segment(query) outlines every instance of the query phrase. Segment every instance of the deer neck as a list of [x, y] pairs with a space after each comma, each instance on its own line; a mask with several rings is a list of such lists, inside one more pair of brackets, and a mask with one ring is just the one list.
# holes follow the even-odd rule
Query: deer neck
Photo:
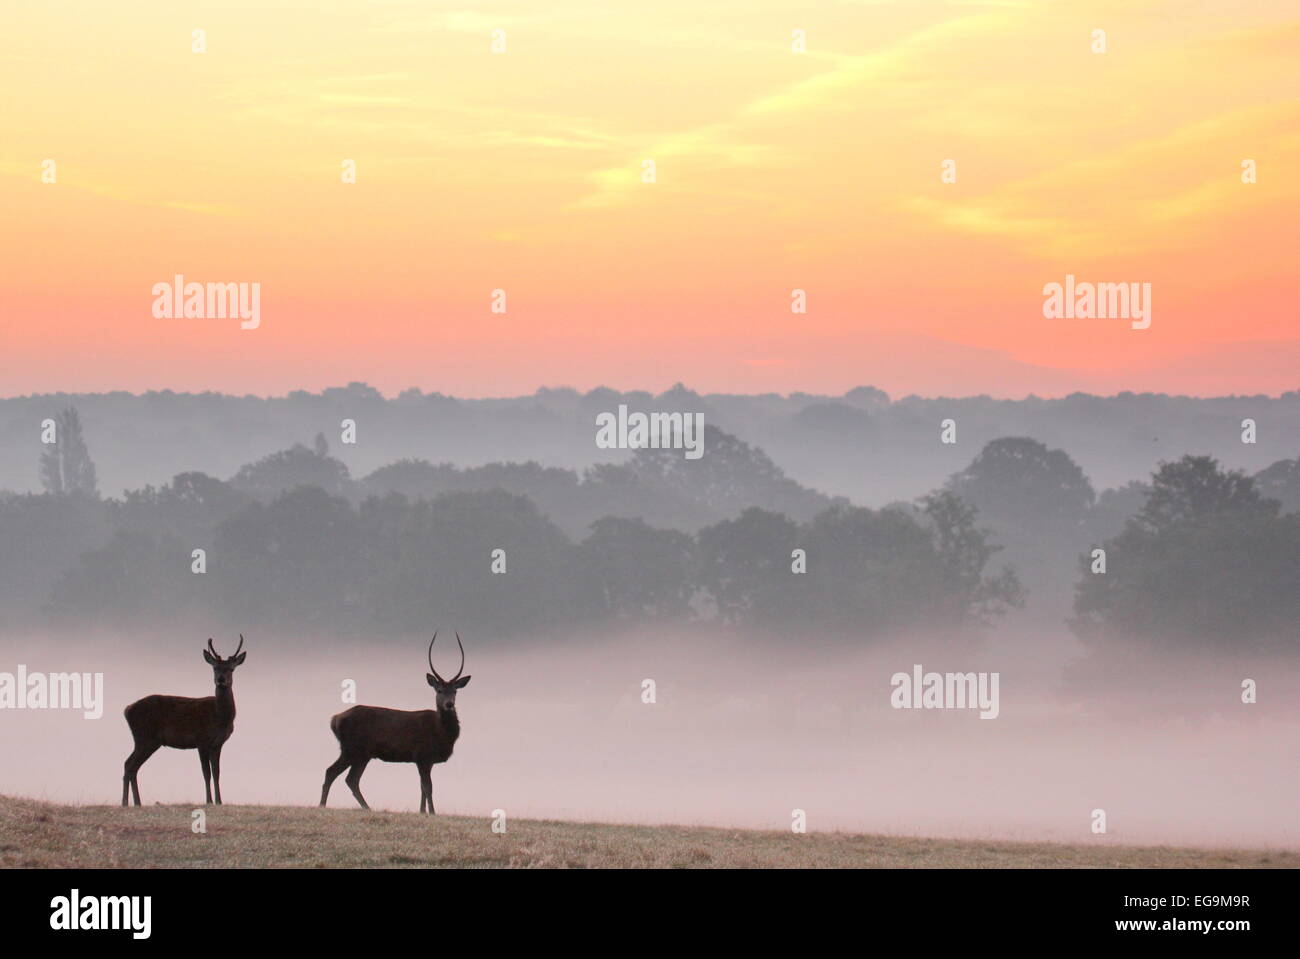
[[458, 716], [454, 710], [437, 710], [439, 730], [441, 738], [448, 744], [454, 744], [460, 733], [460, 722]]
[[232, 687], [217, 687], [215, 691], [215, 706], [217, 719], [222, 722], [230, 722], [235, 718], [236, 712], [235, 700]]

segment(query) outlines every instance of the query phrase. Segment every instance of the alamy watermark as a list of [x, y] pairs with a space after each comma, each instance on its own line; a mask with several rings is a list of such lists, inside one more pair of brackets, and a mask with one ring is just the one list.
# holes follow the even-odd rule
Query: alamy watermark
[[183, 274], [175, 274], [171, 282], [161, 282], [154, 284], [151, 290], [154, 297], [152, 315], [158, 319], [191, 318], [240, 318], [241, 328], [247, 330], [257, 329], [260, 325], [260, 282], [186, 282]]
[[1050, 319], [1096, 318], [1101, 319], [1130, 319], [1132, 329], [1145, 330], [1151, 326], [1151, 283], [1125, 282], [1076, 282], [1074, 274], [1067, 274], [1064, 283], [1050, 282], [1044, 285], [1042, 292], [1045, 298], [1042, 310], [1044, 317]]
[[54, 673], [28, 672], [25, 664], [19, 664], [16, 673], [0, 672], [0, 709], [80, 709], [86, 719], [100, 719], [103, 713], [103, 673]]
[[935, 709], [980, 709], [980, 719], [996, 719], [1000, 712], [999, 695], [1000, 674], [983, 672], [952, 673], [924, 672], [921, 664], [914, 664], [912, 673], [898, 672], [891, 677], [892, 692], [890, 698], [891, 706], [896, 709], [912, 708]]
[[702, 413], [629, 412], [626, 404], [620, 404], [617, 413], [603, 411], [596, 416], [596, 446], [601, 449], [685, 449], [685, 459], [696, 460], [702, 458], [704, 429]]
[[134, 939], [141, 940], [150, 938], [152, 896], [84, 896], [74, 887], [68, 896], [56, 896], [51, 901], [50, 929], [60, 931], [99, 930], [104, 931], [130, 931]]

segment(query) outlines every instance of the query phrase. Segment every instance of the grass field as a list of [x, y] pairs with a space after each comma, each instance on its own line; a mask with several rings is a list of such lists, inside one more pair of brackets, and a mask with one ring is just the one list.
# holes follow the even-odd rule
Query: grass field
[[150, 867], [323, 868], [466, 867], [541, 868], [926, 867], [1147, 867], [1170, 868], [1221, 867], [1300, 867], [1300, 852], [1121, 846], [1102, 839], [1092, 845], [904, 838], [840, 833], [792, 833], [697, 827], [618, 825], [511, 819], [506, 834], [492, 833], [489, 819], [305, 807], [208, 806], [206, 834], [191, 831], [192, 806], [65, 806], [0, 796], [0, 867]]

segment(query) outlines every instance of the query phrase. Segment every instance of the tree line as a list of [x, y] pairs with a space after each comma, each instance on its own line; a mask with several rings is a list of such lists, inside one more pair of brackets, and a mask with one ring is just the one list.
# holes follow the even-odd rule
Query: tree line
[[1161, 464], [1150, 480], [1097, 494], [1069, 455], [1023, 436], [994, 440], [940, 488], [911, 502], [870, 509], [821, 495], [790, 480], [757, 449], [717, 430], [698, 465], [664, 450], [640, 451], [623, 464], [602, 464], [582, 474], [530, 464], [495, 464], [470, 470], [405, 459], [354, 481], [322, 437], [248, 464], [227, 481], [195, 472], [105, 500], [90, 486], [69, 489], [65, 477], [94, 477], [75, 416], [60, 425], [72, 442], [46, 472], [64, 484], [44, 494], [0, 494], [0, 625], [135, 626], [237, 619], [295, 631], [401, 636], [447, 621], [506, 636], [562, 627], [712, 621], [747, 630], [804, 631], [856, 640], [921, 630], [966, 634], [992, 624], [1029, 598], [1096, 648], [1110, 643], [1296, 650], [1300, 604], [1300, 464], [1282, 460], [1254, 477], [1223, 469], [1207, 455]]
[[[991, 574], [985, 569], [996, 548], [974, 524], [974, 511], [946, 492], [933, 495], [916, 511], [833, 506], [803, 524], [756, 506], [693, 534], [648, 525], [642, 518], [602, 517], [583, 540], [573, 541], [527, 498], [498, 489], [455, 491], [416, 501], [398, 493], [367, 497], [358, 506], [317, 486], [298, 486], [265, 503], [243, 496], [218, 479], [187, 473], [165, 488], [108, 505], [113, 531], [104, 545], [81, 554], [55, 582], [44, 611], [54, 622], [128, 626], [229, 615], [288, 630], [407, 635], [439, 622], [456, 622], [483, 632], [513, 635], [556, 627], [619, 622], [679, 623], [702, 619], [763, 628], [794, 627], [868, 637], [907, 627], [961, 628], [984, 623], [1019, 600], [1015, 576], [1008, 568]], [[200, 531], [215, 519], [209, 539]]]

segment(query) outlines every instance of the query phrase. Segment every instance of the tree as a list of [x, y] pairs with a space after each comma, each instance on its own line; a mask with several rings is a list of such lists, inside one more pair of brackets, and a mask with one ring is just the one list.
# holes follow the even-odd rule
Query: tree
[[366, 568], [357, 578], [367, 589], [367, 609], [392, 632], [425, 631], [431, 623], [460, 623], [462, 629], [472, 628], [501, 633], [516, 633], [573, 621], [577, 614], [574, 569], [575, 550], [567, 537], [526, 498], [498, 490], [452, 491], [432, 499], [408, 503], [398, 494], [366, 500], [359, 513]]
[[984, 568], [1001, 547], [990, 542], [990, 531], [975, 527], [977, 510], [949, 491], [941, 491], [921, 498], [923, 512], [930, 522], [944, 577], [944, 591], [953, 621], [985, 627], [1010, 608], [1024, 606], [1023, 590], [1015, 570], [1008, 564], [991, 577], [984, 577]]
[[751, 506], [734, 519], [724, 520], [701, 530], [697, 538], [700, 584], [713, 602], [721, 619], [733, 623], [753, 622], [760, 624], [786, 623], [799, 615], [796, 591], [801, 584], [791, 570], [792, 550], [799, 545], [799, 527], [786, 516]]
[[1144, 527], [1153, 532], [1176, 528], [1181, 524], [1193, 523], [1218, 514], [1252, 511], [1261, 511], [1277, 514], [1279, 503], [1264, 498], [1255, 487], [1253, 480], [1240, 471], [1222, 471], [1213, 457], [1188, 455], [1173, 463], [1162, 463], [1153, 476], [1152, 490], [1136, 520]]
[[112, 534], [109, 511], [103, 500], [84, 497], [0, 493], [0, 630], [34, 622], [59, 578], [85, 552], [101, 547]]
[[604, 517], [592, 523], [592, 532], [579, 547], [579, 570], [583, 584], [595, 592], [595, 604], [601, 614], [629, 620], [688, 619], [693, 592], [693, 540], [688, 534], [673, 530], [654, 529], [638, 518]]
[[250, 502], [250, 496], [235, 489], [229, 484], [200, 472], [189, 472], [176, 475], [170, 484], [157, 488], [148, 485], [140, 490], [126, 490], [121, 501], [110, 500], [107, 505], [117, 526], [148, 533], [168, 532], [195, 547], [211, 545], [211, 537], [218, 525]]
[[822, 511], [801, 532], [801, 545], [805, 544], [810, 566], [804, 604], [807, 621], [844, 636], [876, 636], [928, 623], [943, 604], [943, 572], [929, 531], [904, 510], [893, 506], [878, 510], [842, 505]]
[[299, 486], [316, 486], [333, 496], [342, 496], [350, 492], [352, 483], [346, 464], [328, 455], [328, 445], [324, 445], [326, 452], [322, 453], [320, 444], [313, 450], [301, 444], [296, 444], [288, 449], [273, 453], [241, 468], [230, 481], [231, 485], [265, 502]]
[[41, 480], [47, 492], [57, 495], [69, 494], [98, 497], [96, 469], [90, 457], [83, 434], [78, 412], [75, 407], [69, 407], [55, 415], [55, 442], [47, 445], [41, 454], [40, 463]]
[[1280, 502], [1284, 511], [1291, 512], [1300, 511], [1300, 458], [1289, 460], [1279, 460], [1255, 475], [1255, 485], [1262, 495]]
[[177, 617], [194, 613], [202, 597], [202, 579], [191, 574], [189, 546], [168, 533], [155, 534], [134, 530], [119, 530], [104, 547], [84, 553], [62, 576], [51, 591], [46, 610], [57, 620], [79, 619], [118, 626], [176, 621]]
[[1122, 486], [1105, 490], [1099, 495], [1088, 515], [1085, 525], [1089, 537], [1095, 544], [1120, 534], [1128, 520], [1139, 513], [1151, 492], [1151, 486], [1144, 481], [1132, 480]]
[[431, 499], [442, 493], [462, 487], [461, 470], [449, 463], [435, 465], [423, 459], [404, 458], [379, 468], [363, 478], [360, 482], [366, 494], [383, 497], [391, 493], [399, 493], [410, 499]]
[[346, 500], [315, 486], [298, 486], [267, 504], [254, 501], [225, 519], [216, 530], [210, 556], [210, 574], [218, 585], [227, 607], [268, 622], [315, 628], [325, 626], [346, 628], [356, 622], [361, 610], [364, 573], [358, 561], [365, 545], [358, 517]]
[[710, 424], [705, 424], [703, 432], [704, 455], [695, 460], [686, 459], [681, 449], [637, 449], [625, 465], [643, 484], [681, 494], [721, 515], [733, 514], [749, 506], [756, 506], [784, 513], [797, 520], [805, 520], [832, 503], [829, 498], [792, 480], [761, 450]]
[[1032, 526], [1045, 521], [1075, 523], [1094, 502], [1096, 494], [1082, 469], [1062, 450], [1053, 450], [1037, 440], [1026, 437], [1006, 437], [990, 441], [965, 470], [953, 475], [947, 483], [947, 488], [978, 509], [983, 516], [1012, 526]]
[[[989, 542], [989, 533], [974, 526], [975, 510], [950, 493], [943, 491], [925, 499], [921, 513], [896, 506], [876, 510], [840, 504], [824, 510], [802, 526], [785, 516], [756, 508], [701, 530], [696, 540], [700, 583], [724, 621], [766, 629], [821, 631], [859, 639], [910, 629], [980, 627], [1021, 600], [1019, 582], [1010, 567], [987, 577], [984, 568], [999, 548]], [[804, 549], [805, 572], [794, 569], [794, 549]]]
[[1048, 448], [1043, 442], [1027, 437], [1002, 437], [988, 443], [966, 468], [951, 477], [944, 488], [977, 510], [981, 521], [989, 526], [1005, 550], [1003, 558], [1019, 571], [1015, 596], [1030, 595], [1035, 600], [1028, 616], [1042, 628], [1052, 628], [1069, 614], [1074, 558], [1088, 539], [1085, 524], [1096, 501], [1092, 485], [1079, 466], [1064, 450]]
[[1278, 502], [1262, 497], [1250, 478], [1239, 472], [1221, 470], [1213, 457], [1186, 456], [1174, 463], [1162, 463], [1155, 473], [1148, 501], [1118, 536], [1105, 542], [1106, 573], [1093, 573], [1091, 556], [1081, 556], [1072, 628], [1089, 644], [1121, 643], [1178, 649], [1194, 646], [1217, 650], [1296, 649], [1295, 622], [1300, 619], [1300, 514], [1281, 514]]

